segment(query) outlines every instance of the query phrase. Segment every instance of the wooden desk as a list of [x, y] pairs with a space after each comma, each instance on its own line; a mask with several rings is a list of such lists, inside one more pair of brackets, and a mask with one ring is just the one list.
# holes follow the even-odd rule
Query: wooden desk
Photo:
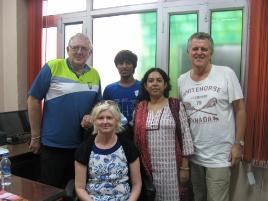
[[8, 149], [9, 151], [9, 157], [12, 157], [24, 154], [30, 153], [31, 151], [29, 149], [29, 144], [27, 143], [21, 143], [23, 144], [10, 145], [10, 144], [2, 146]]
[[16, 194], [30, 201], [55, 201], [62, 200], [65, 194], [65, 190], [61, 189], [51, 186], [34, 181], [13, 175], [11, 177], [11, 185], [9, 186], [5, 186], [5, 190], [14, 194]]

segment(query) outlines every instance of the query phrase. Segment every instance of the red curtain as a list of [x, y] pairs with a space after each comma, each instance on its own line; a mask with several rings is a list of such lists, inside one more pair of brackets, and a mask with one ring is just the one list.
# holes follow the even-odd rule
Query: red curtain
[[53, 27], [57, 27], [57, 24], [59, 20], [59, 16], [57, 15], [51, 15], [47, 16], [43, 16], [43, 27], [46, 28]]
[[249, 161], [252, 161], [254, 165], [262, 167], [268, 167], [268, 19], [268, 0], [250, 0], [250, 45], [248, 69], [247, 98], [247, 129], [245, 137], [245, 147], [244, 158]]
[[41, 66], [42, 58], [42, 4], [43, 0], [29, 0], [27, 1], [28, 5], [28, 86], [30, 87], [33, 81], [40, 70]]

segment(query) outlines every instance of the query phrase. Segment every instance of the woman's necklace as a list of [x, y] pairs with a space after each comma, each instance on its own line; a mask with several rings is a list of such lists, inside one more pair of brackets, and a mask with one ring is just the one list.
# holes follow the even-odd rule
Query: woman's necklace
[[103, 138], [97, 138], [96, 136], [95, 143], [98, 148], [104, 149], [108, 149], [113, 147], [116, 143], [117, 142], [117, 138], [116, 134], [112, 134], [114, 135], [109, 139], [107, 140]]
[[148, 106], [148, 110], [155, 112], [159, 111], [159, 110], [164, 108], [168, 103], [168, 99], [166, 98], [162, 99], [164, 100], [154, 102], [150, 101], [149, 100]]

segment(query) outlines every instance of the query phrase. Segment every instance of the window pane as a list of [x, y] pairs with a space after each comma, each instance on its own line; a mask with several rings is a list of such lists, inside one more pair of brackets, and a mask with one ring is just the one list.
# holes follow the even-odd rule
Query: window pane
[[49, 28], [43, 28], [42, 34], [43, 32], [42, 39], [42, 65], [44, 65], [47, 61], [58, 58], [57, 57], [57, 29], [56, 27], [53, 27]]
[[157, 2], [157, 0], [93, 0], [93, 9], [97, 9], [104, 8], [113, 7], [129, 5], [142, 4], [154, 2]]
[[177, 78], [183, 73], [187, 72], [190, 68], [191, 66], [188, 58], [187, 49], [187, 43], [188, 39], [191, 35], [197, 31], [197, 18], [198, 18], [197, 14], [178, 14], [174, 15], [170, 15], [170, 39], [169, 48], [170, 46], [169, 53], [169, 74], [171, 81], [172, 89], [170, 93], [170, 96], [175, 97], [177, 97]]
[[70, 38], [77, 33], [82, 33], [82, 27], [83, 29], [82, 25], [83, 26], [81, 22], [79, 22], [75, 24], [65, 24], [65, 28], [64, 41], [65, 54], [65, 58], [69, 57], [68, 56], [66, 48], [68, 44]]
[[47, 1], [43, 1], [43, 16], [50, 15], [54, 15], [58, 14], [74, 12], [78, 11], [82, 11], [86, 10], [86, 1], [88, 0], [45, 0]]
[[211, 30], [211, 34], [213, 38], [214, 42], [214, 48], [215, 50], [213, 55], [212, 62], [218, 65], [228, 66], [234, 69], [234, 71], [240, 80], [241, 64], [241, 58], [242, 36], [243, 14], [242, 10], [236, 10], [234, 11], [222, 11], [212, 12]]
[[114, 64], [114, 58], [118, 51], [125, 49], [131, 50], [133, 52], [138, 55], [138, 63], [134, 73], [135, 78], [140, 80], [146, 71], [151, 67], [155, 67], [156, 53], [156, 12], [151, 13], [133, 14], [116, 16], [99, 18], [95, 18], [93, 21], [93, 66], [97, 69], [100, 74], [102, 83], [102, 89], [104, 89], [106, 85], [119, 80], [119, 74]]

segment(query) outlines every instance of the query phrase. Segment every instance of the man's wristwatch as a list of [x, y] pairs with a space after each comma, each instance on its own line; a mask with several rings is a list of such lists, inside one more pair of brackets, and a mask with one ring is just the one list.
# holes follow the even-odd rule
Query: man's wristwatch
[[242, 148], [244, 145], [244, 141], [242, 140], [235, 140], [234, 144], [239, 144]]

